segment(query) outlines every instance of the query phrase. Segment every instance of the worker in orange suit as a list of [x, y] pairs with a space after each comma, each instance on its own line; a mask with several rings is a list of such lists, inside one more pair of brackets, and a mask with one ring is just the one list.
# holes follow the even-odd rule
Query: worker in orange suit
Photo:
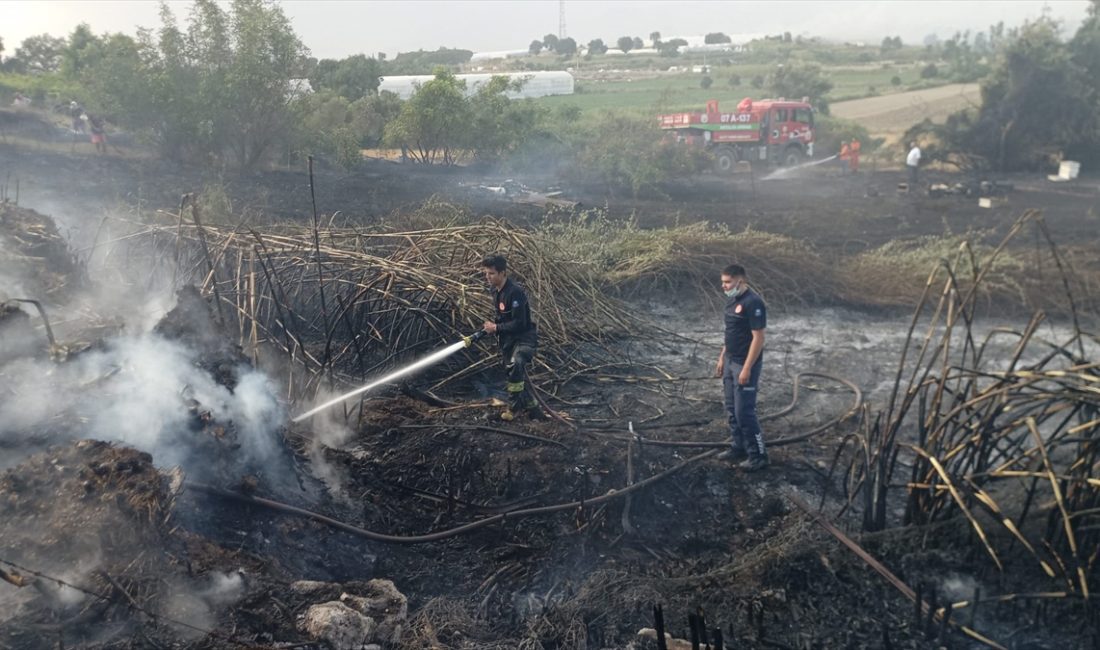
[[849, 171], [854, 174], [858, 172], [859, 168], [859, 161], [861, 144], [859, 140], [853, 137], [848, 149], [849, 153]]
[[848, 161], [850, 156], [850, 151], [848, 142], [842, 142], [838, 156], [839, 166], [842, 171], [846, 165], [846, 161]]

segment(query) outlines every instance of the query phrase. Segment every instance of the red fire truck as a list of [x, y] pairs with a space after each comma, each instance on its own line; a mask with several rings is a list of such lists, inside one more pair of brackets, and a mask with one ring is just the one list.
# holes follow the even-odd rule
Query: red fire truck
[[717, 172], [732, 173], [739, 161], [792, 166], [813, 155], [814, 127], [812, 106], [805, 101], [794, 101], [766, 99], [754, 101], [747, 98], [739, 103], [735, 112], [720, 112], [717, 99], [708, 101], [705, 112], [678, 113], [658, 116], [661, 128], [676, 135], [677, 140], [703, 146], [714, 153]]

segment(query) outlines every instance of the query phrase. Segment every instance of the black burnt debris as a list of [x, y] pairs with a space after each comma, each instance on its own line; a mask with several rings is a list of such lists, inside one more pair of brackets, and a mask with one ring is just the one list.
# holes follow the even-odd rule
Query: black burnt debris
[[[16, 648], [276, 647], [501, 649], [710, 647], [865, 648], [1086, 647], [1100, 637], [1092, 589], [1097, 578], [1096, 341], [1078, 327], [1056, 344], [1036, 335], [1038, 319], [1011, 333], [976, 323], [980, 278], [964, 278], [962, 257], [927, 286], [928, 309], [903, 343], [910, 360], [898, 368], [892, 343], [877, 370], [847, 347], [784, 348], [788, 356], [817, 359], [816, 372], [777, 359], [761, 401], [774, 464], [762, 474], [745, 474], [715, 456], [725, 445], [725, 415], [711, 382], [713, 340], [692, 337], [704, 328], [605, 290], [588, 264], [551, 255], [541, 236], [502, 220], [473, 221], [435, 202], [417, 213], [415, 225], [319, 229], [282, 225], [250, 234], [178, 215], [131, 240], [149, 280], [175, 276], [175, 303], [146, 334], [186, 352], [187, 368], [218, 392], [183, 385], [162, 400], [186, 416], [170, 435], [171, 452], [87, 437], [87, 417], [67, 406], [23, 429], [0, 424], [4, 471], [0, 482], [0, 646]], [[487, 305], [475, 274], [479, 250], [507, 246], [527, 267], [548, 344], [531, 378], [560, 420], [501, 422], [497, 350], [489, 346], [294, 425], [286, 417], [474, 330]], [[274, 415], [259, 435], [213, 399], [243, 399], [261, 373]], [[0, 358], [0, 376], [9, 381], [29, 362], [48, 364], [50, 378], [88, 357], [51, 357], [36, 350]], [[6, 301], [0, 308], [0, 331], [42, 337], [32, 310]], [[131, 370], [121, 364], [87, 386], [109, 386]], [[1011, 229], [1004, 246], [1036, 221], [1028, 212]], [[92, 350], [111, 350], [116, 330], [90, 342]], [[631, 266], [660, 277], [648, 257]], [[801, 332], [820, 332], [817, 313]]]

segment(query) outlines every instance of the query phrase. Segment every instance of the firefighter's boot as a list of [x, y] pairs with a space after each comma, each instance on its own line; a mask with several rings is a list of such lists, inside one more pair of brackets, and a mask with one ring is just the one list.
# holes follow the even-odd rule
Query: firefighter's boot
[[506, 389], [509, 394], [509, 406], [501, 415], [501, 419], [507, 421], [511, 421], [515, 419], [516, 415], [522, 413], [525, 409], [525, 381], [513, 382], [509, 381], [507, 385]]
[[527, 411], [529, 419], [534, 420], [545, 420], [547, 417], [540, 404], [535, 400], [533, 399], [528, 402]]

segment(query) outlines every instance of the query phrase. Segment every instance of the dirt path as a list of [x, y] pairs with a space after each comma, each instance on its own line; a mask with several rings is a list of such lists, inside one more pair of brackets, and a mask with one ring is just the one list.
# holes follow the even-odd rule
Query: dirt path
[[951, 113], [980, 103], [980, 89], [978, 84], [951, 84], [938, 87], [835, 103], [831, 105], [831, 113], [835, 116], [856, 121], [868, 128], [875, 137], [896, 137], [915, 124], [926, 118], [939, 122], [944, 120]]

